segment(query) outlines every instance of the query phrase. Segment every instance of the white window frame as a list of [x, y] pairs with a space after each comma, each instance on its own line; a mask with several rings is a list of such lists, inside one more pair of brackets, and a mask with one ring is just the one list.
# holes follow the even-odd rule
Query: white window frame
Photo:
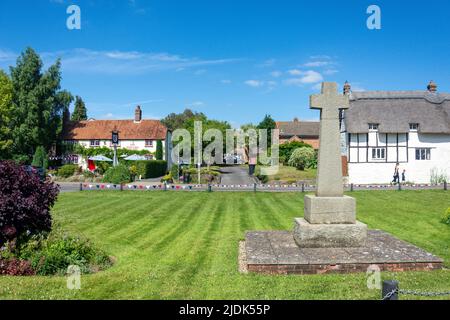
[[415, 151], [415, 157], [416, 161], [427, 161], [431, 160], [431, 148], [416, 148]]
[[369, 131], [373, 132], [377, 132], [379, 129], [379, 124], [377, 123], [370, 123], [368, 124], [369, 128]]
[[386, 160], [386, 148], [384, 147], [376, 147], [372, 148], [372, 160]]
[[410, 123], [409, 125], [411, 133], [412, 132], [417, 132], [419, 128], [419, 123]]

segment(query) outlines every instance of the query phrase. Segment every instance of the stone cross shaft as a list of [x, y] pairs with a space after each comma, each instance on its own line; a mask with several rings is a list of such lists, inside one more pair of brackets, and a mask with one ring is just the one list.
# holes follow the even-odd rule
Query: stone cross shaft
[[316, 194], [317, 197], [343, 197], [342, 163], [340, 145], [339, 109], [349, 109], [349, 99], [347, 96], [338, 94], [337, 89], [337, 83], [323, 82], [321, 94], [312, 95], [310, 98], [310, 109], [321, 109], [320, 134], [320, 145], [318, 157], [317, 185]]

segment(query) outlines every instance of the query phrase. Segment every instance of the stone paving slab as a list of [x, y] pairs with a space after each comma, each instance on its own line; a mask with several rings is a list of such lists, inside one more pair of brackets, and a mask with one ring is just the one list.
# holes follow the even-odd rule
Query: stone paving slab
[[369, 230], [367, 242], [365, 247], [351, 248], [299, 248], [295, 242], [292, 232], [286, 231], [250, 231], [246, 233], [245, 249], [246, 263], [249, 271], [265, 273], [278, 273], [282, 274], [293, 273], [307, 274], [337, 272], [366, 272], [368, 265], [377, 264], [381, 270], [390, 271], [428, 270], [441, 269], [443, 265], [443, 260], [436, 256], [380, 230]]

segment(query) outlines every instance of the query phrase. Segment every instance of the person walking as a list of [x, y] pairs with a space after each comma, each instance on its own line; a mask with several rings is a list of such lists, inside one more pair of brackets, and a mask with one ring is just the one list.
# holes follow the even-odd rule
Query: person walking
[[393, 180], [392, 182], [393, 184], [400, 183], [399, 163], [397, 163], [394, 170]]
[[406, 183], [406, 170], [404, 169], [402, 173], [402, 182], [403, 184]]

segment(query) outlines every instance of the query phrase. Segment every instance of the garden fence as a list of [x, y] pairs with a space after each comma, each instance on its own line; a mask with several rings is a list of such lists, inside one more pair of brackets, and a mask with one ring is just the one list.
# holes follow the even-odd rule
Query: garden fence
[[[203, 191], [207, 192], [220, 191], [246, 191], [255, 192], [262, 191], [281, 192], [285, 191], [310, 192], [314, 192], [317, 186], [305, 183], [295, 184], [232, 184], [228, 185], [224, 184], [171, 184], [165, 183], [148, 185], [136, 183], [122, 184], [94, 183], [80, 183], [79, 188], [80, 191], [87, 190], [118, 190], [122, 191], [127, 190], [156, 191]], [[371, 185], [349, 184], [344, 184], [344, 190], [350, 192], [360, 190], [426, 190], [435, 189], [448, 190], [447, 183], [440, 184], [403, 184], [393, 185], [389, 184], [383, 185]]]

